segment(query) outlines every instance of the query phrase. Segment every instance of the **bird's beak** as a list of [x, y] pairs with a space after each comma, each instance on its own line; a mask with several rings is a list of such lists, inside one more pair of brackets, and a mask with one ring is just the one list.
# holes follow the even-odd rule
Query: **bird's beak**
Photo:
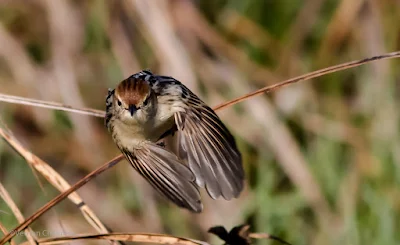
[[129, 105], [129, 108], [128, 109], [131, 115], [132, 117], [133, 115], [137, 110], [137, 107], [134, 105]]

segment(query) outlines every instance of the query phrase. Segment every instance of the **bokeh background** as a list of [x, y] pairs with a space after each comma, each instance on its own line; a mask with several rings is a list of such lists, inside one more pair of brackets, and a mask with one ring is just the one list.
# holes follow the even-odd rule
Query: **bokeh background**
[[[74, 0], [1, 0], [0, 5], [0, 93], [59, 102], [74, 106], [105, 109], [104, 102], [108, 87], [113, 87], [122, 79], [146, 67], [156, 73], [175, 76], [212, 106], [268, 85], [324, 67], [400, 49], [400, 1], [394, 0], [151, 0]], [[268, 232], [295, 244], [398, 244], [400, 240], [400, 127], [399, 98], [400, 72], [398, 59], [378, 62], [289, 86], [267, 95], [259, 96], [217, 112], [234, 134], [243, 156], [247, 179], [246, 188], [238, 200], [211, 200], [203, 191], [204, 213], [192, 214], [160, 198], [146, 182], [124, 161], [84, 186], [78, 192], [106, 226], [117, 232], [159, 232], [205, 240], [219, 245], [223, 242], [207, 235], [207, 229], [214, 225], [223, 225], [228, 228], [245, 222], [251, 224], [253, 232]], [[44, 109], [0, 103], [1, 118], [25, 146], [47, 162], [71, 184], [119, 153], [103, 125], [102, 119]], [[4, 142], [0, 143], [0, 180], [26, 218], [58, 193], [55, 188], [32, 170], [22, 157]], [[84, 219], [76, 206], [66, 199], [32, 225], [33, 230], [51, 230], [54, 235], [96, 232]], [[0, 221], [9, 231], [18, 224], [4, 201], [0, 199], [0, 209], [10, 214], [0, 213]], [[258, 244], [273, 244], [269, 240]]]

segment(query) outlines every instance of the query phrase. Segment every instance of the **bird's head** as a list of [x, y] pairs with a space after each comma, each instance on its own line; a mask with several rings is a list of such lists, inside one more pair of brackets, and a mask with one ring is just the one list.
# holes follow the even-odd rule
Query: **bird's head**
[[145, 122], [151, 114], [155, 112], [155, 97], [148, 82], [138, 78], [131, 76], [120, 83], [115, 90], [114, 99], [114, 103], [113, 103], [115, 112], [119, 115], [119, 118], [125, 122], [138, 122], [140, 121]]

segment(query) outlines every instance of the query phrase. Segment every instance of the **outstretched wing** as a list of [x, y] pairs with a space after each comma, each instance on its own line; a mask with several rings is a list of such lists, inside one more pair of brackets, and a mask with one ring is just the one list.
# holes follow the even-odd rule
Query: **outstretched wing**
[[205, 186], [210, 196], [215, 199], [222, 195], [227, 200], [237, 197], [243, 189], [244, 172], [243, 170], [241, 156], [236, 146], [235, 140], [228, 130], [211, 108], [203, 104], [199, 105], [201, 102], [197, 97], [189, 100], [191, 104], [182, 112], [175, 113], [175, 120], [178, 130], [179, 149], [178, 155], [187, 160], [191, 169], [196, 176], [196, 181], [199, 186]]
[[186, 87], [178, 81], [172, 77], [153, 75], [149, 70], [145, 70], [133, 75], [149, 82], [158, 99], [158, 103], [164, 104], [168, 103], [175, 112], [175, 122], [177, 127], [179, 144], [178, 156], [182, 159], [187, 160], [190, 168], [196, 177], [196, 182], [201, 188], [205, 186], [210, 196], [215, 199], [222, 195], [227, 200], [238, 196], [243, 188], [244, 173], [241, 156], [237, 148], [234, 138], [218, 117], [213, 110], [209, 107]]
[[179, 206], [190, 210], [194, 212], [201, 212], [203, 207], [200, 199], [200, 195], [198, 190], [194, 184], [195, 178], [193, 174], [176, 156], [154, 143], [148, 142], [146, 146], [140, 149], [136, 149], [133, 153], [126, 150], [121, 150], [131, 164], [155, 189], [165, 197], [169, 199]]

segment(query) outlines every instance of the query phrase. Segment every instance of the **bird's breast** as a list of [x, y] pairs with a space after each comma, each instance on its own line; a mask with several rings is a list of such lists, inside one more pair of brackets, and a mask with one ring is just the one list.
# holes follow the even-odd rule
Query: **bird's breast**
[[121, 148], [125, 148], [130, 150], [139, 148], [147, 141], [156, 142], [160, 137], [162, 135], [173, 127], [175, 122], [173, 113], [163, 110], [165, 111], [160, 112], [158, 111], [153, 117], [149, 118], [146, 122], [140, 123], [136, 122], [132, 122], [128, 124], [120, 120], [115, 120], [111, 129], [113, 138], [117, 145]]
[[112, 136], [115, 142], [118, 146], [119, 148], [123, 148], [131, 150], [134, 149], [140, 148], [142, 144], [146, 141], [146, 139], [143, 127], [142, 127], [138, 125], [129, 125], [119, 120], [115, 120], [112, 125], [111, 130]]

